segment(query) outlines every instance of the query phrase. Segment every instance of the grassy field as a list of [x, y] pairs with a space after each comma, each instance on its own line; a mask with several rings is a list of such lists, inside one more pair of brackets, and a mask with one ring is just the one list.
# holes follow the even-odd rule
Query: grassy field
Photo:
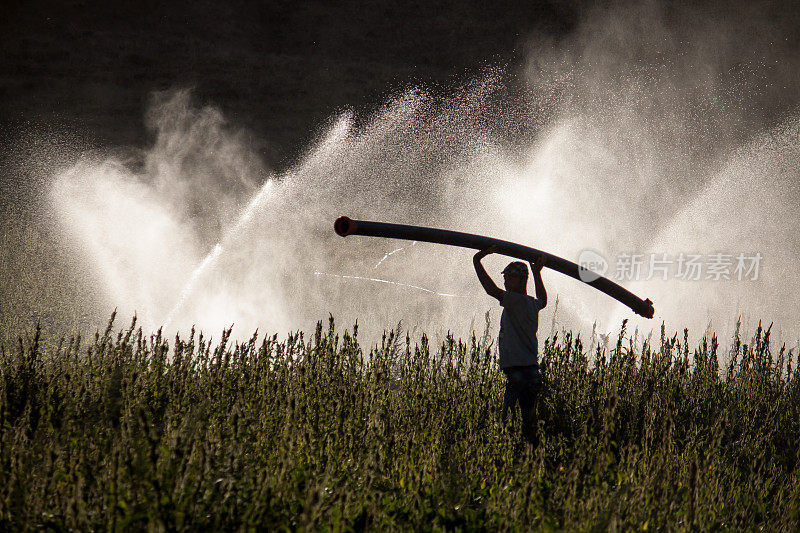
[[192, 335], [189, 339], [148, 337], [134, 325], [117, 333], [113, 324], [88, 342], [73, 338], [56, 349], [45, 349], [39, 334], [2, 347], [0, 367], [0, 527], [92, 530], [296, 529], [354, 530], [561, 529], [681, 530], [740, 529], [798, 530], [800, 493], [797, 443], [800, 438], [800, 382], [791, 353], [772, 351], [768, 331], [757, 330], [751, 340], [733, 339], [731, 353], [721, 353], [715, 337], [692, 349], [677, 335], [635, 351], [627, 337], [591, 354], [571, 335], [545, 340], [541, 360], [547, 383], [538, 406], [540, 444], [532, 449], [501, 427], [499, 416], [503, 384], [491, 338], [448, 339], [439, 347], [389, 332], [381, 345], [368, 352], [358, 344], [357, 330], [337, 332], [331, 319], [329, 326], [279, 342], [274, 337], [237, 344]]

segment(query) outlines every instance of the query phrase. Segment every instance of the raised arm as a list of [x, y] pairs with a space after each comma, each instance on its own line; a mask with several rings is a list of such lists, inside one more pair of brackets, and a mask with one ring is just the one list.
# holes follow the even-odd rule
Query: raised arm
[[486, 292], [486, 293], [502, 302], [504, 291], [497, 286], [488, 274], [482, 264], [481, 259], [490, 253], [494, 253], [495, 249], [493, 246], [485, 250], [482, 250], [475, 254], [473, 261], [478, 278]]
[[535, 287], [536, 297], [541, 303], [542, 308], [546, 307], [547, 303], [547, 294], [541, 276], [541, 271], [546, 262], [545, 256], [540, 255], [535, 262], [530, 263], [532, 273]]

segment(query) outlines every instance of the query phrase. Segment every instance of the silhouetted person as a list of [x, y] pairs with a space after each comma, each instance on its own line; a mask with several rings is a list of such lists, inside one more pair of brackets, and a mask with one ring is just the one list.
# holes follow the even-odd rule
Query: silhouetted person
[[545, 256], [540, 256], [531, 266], [537, 298], [527, 295], [528, 268], [525, 263], [518, 261], [511, 262], [503, 271], [505, 291], [500, 289], [489, 276], [481, 263], [481, 259], [490, 253], [494, 253], [498, 250], [494, 246], [475, 254], [473, 262], [478, 277], [486, 292], [498, 300], [503, 308], [500, 325], [499, 340], [499, 364], [507, 378], [502, 413], [502, 420], [505, 425], [510, 409], [513, 417], [518, 405], [521, 413], [523, 435], [530, 442], [535, 442], [536, 424], [535, 404], [537, 396], [542, 384], [538, 361], [538, 342], [536, 334], [538, 327], [538, 312], [547, 305], [547, 296], [541, 276], [541, 270], [545, 263]]

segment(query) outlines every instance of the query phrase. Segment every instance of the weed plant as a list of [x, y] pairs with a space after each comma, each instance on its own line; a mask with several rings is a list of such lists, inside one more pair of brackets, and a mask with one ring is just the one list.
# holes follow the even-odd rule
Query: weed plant
[[460, 341], [450, 336], [435, 348], [425, 336], [414, 343], [396, 329], [386, 333], [380, 345], [366, 352], [358, 342], [357, 328], [337, 334], [332, 317], [326, 330], [321, 322], [310, 337], [298, 332], [279, 342], [275, 336], [233, 344], [230, 329], [216, 342], [195, 333], [170, 341], [157, 334], [148, 337], [135, 325], [114, 334], [114, 317], [88, 344], [77, 337], [45, 350], [38, 330], [0, 352], [0, 529], [47, 528], [61, 530], [403, 529], [448, 530], [610, 529], [639, 530], [757, 529], [796, 531], [800, 526], [799, 506], [800, 379], [785, 347], [773, 355], [768, 329], [759, 328], [748, 344], [737, 333], [729, 352], [722, 353], [714, 335], [690, 350], [687, 339], [661, 334], [660, 345], [637, 348], [623, 330], [614, 347], [597, 346], [588, 354], [580, 339], [568, 333], [545, 339], [540, 360], [546, 383], [538, 404], [538, 445], [529, 446], [500, 425], [500, 409], [504, 380], [490, 336]]

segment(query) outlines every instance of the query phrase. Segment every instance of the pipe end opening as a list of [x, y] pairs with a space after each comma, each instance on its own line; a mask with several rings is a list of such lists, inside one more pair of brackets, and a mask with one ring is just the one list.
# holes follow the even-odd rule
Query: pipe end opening
[[342, 216], [335, 220], [334, 229], [337, 234], [342, 237], [345, 237], [352, 234], [356, 231], [357, 226], [355, 222], [347, 216]]
[[653, 302], [649, 299], [644, 300], [643, 304], [637, 312], [637, 314], [649, 319], [652, 319], [654, 315], [654, 309]]

